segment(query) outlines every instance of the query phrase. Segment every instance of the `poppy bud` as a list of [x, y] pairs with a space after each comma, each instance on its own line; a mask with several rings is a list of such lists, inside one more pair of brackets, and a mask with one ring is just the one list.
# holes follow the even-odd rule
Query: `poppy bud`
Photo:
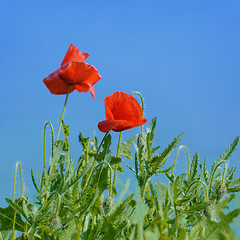
[[57, 215], [52, 216], [49, 220], [50, 222], [50, 227], [56, 230], [57, 229], [59, 228], [61, 224], [61, 220], [59, 216]]
[[146, 134], [143, 132], [142, 132], [138, 134], [137, 143], [137, 145], [140, 149], [140, 147], [144, 146], [145, 141], [146, 137]]
[[102, 204], [103, 211], [105, 215], [109, 214], [112, 209], [113, 205], [113, 201], [112, 197], [109, 197], [105, 198]]
[[215, 188], [215, 192], [217, 196], [217, 200], [219, 200], [223, 198], [227, 192], [227, 189], [225, 184], [223, 183], [224, 184], [220, 184]]
[[216, 214], [216, 213], [215, 209], [213, 205], [209, 205], [211, 206], [207, 206], [203, 211], [204, 214], [206, 218], [210, 219], [208, 220], [213, 220], [215, 218]]

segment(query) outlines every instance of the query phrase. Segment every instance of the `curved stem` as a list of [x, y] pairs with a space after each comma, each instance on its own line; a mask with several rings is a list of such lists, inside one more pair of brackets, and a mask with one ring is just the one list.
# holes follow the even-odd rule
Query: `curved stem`
[[[15, 165], [14, 177], [13, 192], [13, 197], [12, 199], [14, 203], [15, 199], [15, 192], [16, 180], [17, 170], [19, 166], [20, 177], [21, 181], [21, 196], [23, 196], [24, 189], [23, 187], [23, 183], [22, 170], [20, 162], [18, 161]], [[16, 238], [16, 232], [15, 228], [16, 218], [16, 213], [17, 213], [15, 210], [13, 224], [12, 235], [12, 239], [15, 240]]]
[[[68, 98], [70, 87], [70, 86], [69, 84], [66, 96], [64, 105], [62, 113], [61, 119], [63, 119], [66, 108]], [[57, 134], [55, 142], [56, 140], [57, 142], [60, 133], [61, 127], [61, 123], [62, 125], [61, 120], [60, 122]]]
[[53, 156], [54, 139], [54, 132], [52, 124], [49, 122], [47, 122], [44, 127], [44, 160], [43, 167], [45, 170], [46, 166], [46, 129], [48, 125], [50, 126], [52, 134], [52, 158]]
[[225, 161], [223, 162], [224, 161], [221, 162], [214, 167], [216, 168], [214, 168], [212, 173], [210, 177], [209, 186], [209, 194], [210, 196], [210, 192], [212, 187], [212, 183], [215, 173], [216, 172], [218, 167], [222, 164], [225, 164], [226, 167], [226, 162]]
[[15, 190], [16, 180], [17, 168], [19, 167], [20, 176], [21, 182], [21, 196], [23, 196], [24, 189], [23, 185], [23, 181], [22, 170], [20, 162], [18, 161], [15, 165], [14, 178], [13, 193], [13, 203], [15, 200]]
[[173, 174], [176, 162], [176, 160], [178, 156], [180, 149], [184, 148], [187, 156], [187, 176], [189, 176], [190, 166], [189, 153], [187, 147], [184, 145], [180, 145], [178, 149], [175, 157], [173, 167], [171, 173], [172, 176]]
[[[120, 132], [119, 135], [119, 137], [117, 149], [116, 158], [120, 157], [119, 156], [120, 147], [121, 141], [122, 132]], [[114, 175], [112, 187], [115, 187], [116, 177], [117, 169], [117, 165], [119, 164], [115, 164], [114, 171]], [[113, 191], [112, 193], [112, 198], [113, 196]]]
[[100, 150], [101, 147], [104, 141], [109, 133], [108, 131], [104, 136], [97, 150], [94, 161], [90, 170], [89, 176], [86, 182], [84, 188], [83, 186], [82, 193], [83, 193], [86, 188], [86, 187], [88, 184], [91, 177], [93, 173], [95, 162], [96, 164], [96, 159]]
[[186, 197], [189, 191], [193, 185], [199, 182], [200, 183], [204, 186], [205, 190], [205, 195], [207, 203], [208, 201], [208, 192], [206, 184], [202, 181], [201, 180], [197, 180], [193, 182], [192, 182], [189, 187], [188, 187], [185, 194]]
[[[142, 116], [144, 116], [144, 101], [142, 95], [138, 92], [136, 91], [132, 93], [132, 95], [137, 94], [141, 99], [142, 106], [143, 114]], [[143, 125], [141, 125], [141, 132], [143, 132]]]

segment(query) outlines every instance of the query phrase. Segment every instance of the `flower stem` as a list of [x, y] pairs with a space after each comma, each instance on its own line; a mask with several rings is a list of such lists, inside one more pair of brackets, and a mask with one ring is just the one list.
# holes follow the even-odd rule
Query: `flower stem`
[[[61, 119], [63, 119], [66, 108], [68, 98], [70, 87], [70, 86], [69, 84], [66, 96], [64, 105], [62, 113]], [[62, 122], [60, 120], [60, 122], [57, 134], [55, 142], [56, 140], [57, 142], [60, 133], [61, 127]]]
[[[13, 197], [12, 199], [14, 203], [15, 199], [15, 191], [16, 181], [16, 177], [18, 166], [19, 168], [21, 183], [21, 196], [23, 196], [24, 189], [23, 187], [23, 183], [22, 170], [20, 162], [18, 161], [15, 166], [14, 177], [13, 192]], [[17, 213], [15, 210], [13, 224], [12, 235], [12, 239], [15, 240], [16, 238], [15, 221], [16, 223], [16, 213]]]
[[[141, 99], [142, 105], [143, 115], [141, 116], [144, 116], [144, 101], [142, 95], [138, 92], [136, 91], [132, 93], [132, 95], [137, 94]], [[141, 132], [143, 132], [143, 125], [141, 125]]]
[[184, 145], [180, 145], [178, 149], [175, 157], [173, 167], [171, 173], [172, 176], [173, 174], [176, 162], [179, 152], [181, 148], [184, 148], [186, 153], [187, 159], [187, 176], [189, 176], [190, 166], [189, 153], [187, 147]]
[[47, 122], [44, 127], [44, 158], [43, 169], [47, 168], [46, 167], [46, 129], [48, 125], [51, 127], [52, 137], [52, 158], [53, 156], [54, 139], [54, 132], [52, 124], [49, 122]]
[[200, 183], [204, 186], [205, 190], [206, 203], [207, 201], [208, 203], [208, 192], [206, 184], [202, 181], [201, 180], [197, 180], [195, 181], [189, 185], [189, 186], [186, 191], [185, 195], [186, 197], [189, 191], [193, 185], [199, 182]]
[[[120, 147], [121, 141], [122, 132], [120, 132], [119, 135], [119, 137], [117, 149], [116, 158], [120, 157], [119, 156]], [[114, 175], [112, 187], [114, 188], [115, 186], [116, 178], [117, 168], [118, 164], [115, 164], [114, 171]], [[113, 190], [112, 192], [112, 198], [113, 196]]]
[[212, 171], [211, 176], [210, 174], [209, 187], [209, 193], [208, 191], [209, 195], [211, 194], [211, 190], [214, 176], [219, 166], [223, 164], [225, 165], [224, 169], [225, 169], [223, 174], [225, 174], [226, 162], [225, 162], [221, 161], [223, 162], [218, 163]]

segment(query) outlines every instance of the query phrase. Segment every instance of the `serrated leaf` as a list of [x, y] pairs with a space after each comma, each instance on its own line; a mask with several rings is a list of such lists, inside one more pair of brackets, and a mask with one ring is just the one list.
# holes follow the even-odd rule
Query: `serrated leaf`
[[[15, 213], [15, 211], [12, 207], [8, 206], [7, 208], [0, 208], [0, 231], [7, 231], [12, 230], [13, 226], [14, 217]], [[26, 224], [24, 221], [23, 222], [19, 213], [16, 214], [15, 225], [15, 229], [20, 231], [24, 231], [25, 226]]]
[[148, 172], [150, 176], [151, 176], [157, 173], [159, 169], [160, 168], [165, 164], [169, 157], [171, 153], [177, 145], [179, 142], [182, 136], [182, 133], [178, 135], [166, 149], [161, 153], [156, 155], [152, 158], [150, 163], [148, 165]]
[[229, 195], [230, 196], [224, 198], [223, 200], [219, 201], [214, 205], [216, 213], [219, 214], [219, 211], [222, 211], [224, 209], [229, 209], [229, 205], [230, 201], [234, 199], [235, 198], [235, 194], [233, 194]]
[[240, 137], [238, 137], [240, 136], [236, 137], [230, 146], [228, 147], [224, 153], [225, 154], [220, 155], [219, 160], [218, 158], [218, 162], [222, 160], [226, 161], [229, 157], [230, 158], [233, 152], [236, 148], [238, 144], [239, 140]]
[[237, 185], [237, 186], [230, 188], [227, 189], [228, 193], [239, 192], [240, 190], [240, 185]]
[[198, 171], [197, 169], [198, 165], [199, 157], [198, 153], [196, 153], [193, 158], [191, 165], [189, 176], [188, 182], [190, 182], [194, 180], [196, 176]]
[[234, 180], [234, 181], [229, 184], [229, 187], [232, 186], [240, 184], [240, 176], [238, 177]]
[[31, 176], [33, 184], [38, 193], [39, 193], [39, 189], [38, 189], [34, 176], [32, 168], [31, 171]]
[[152, 120], [149, 124], [148, 128], [147, 129], [147, 133], [150, 133], [150, 142], [152, 142], [154, 138], [156, 129], [157, 121], [157, 117], [153, 118]]

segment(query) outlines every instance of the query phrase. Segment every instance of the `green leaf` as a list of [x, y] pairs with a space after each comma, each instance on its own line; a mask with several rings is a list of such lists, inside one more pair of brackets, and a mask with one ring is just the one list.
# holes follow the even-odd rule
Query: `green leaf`
[[[12, 207], [8, 206], [7, 208], [0, 208], [0, 231], [7, 231], [12, 230], [13, 226], [14, 217], [15, 213], [15, 211]], [[26, 223], [24, 221], [23, 222], [19, 213], [16, 213], [15, 225], [15, 229], [19, 231], [24, 231]]]
[[69, 136], [70, 135], [69, 126], [66, 126], [63, 119], [59, 116], [60, 119], [62, 124], [62, 129], [65, 137]]
[[122, 160], [120, 157], [111, 156], [109, 164], [112, 166], [112, 165], [117, 164], [123, 161]]
[[141, 224], [148, 211], [148, 207], [147, 206], [143, 201], [140, 196], [139, 190], [138, 192], [137, 190], [136, 210], [133, 217], [133, 223], [136, 224]]
[[157, 171], [157, 170], [163, 166], [168, 159], [171, 153], [177, 145], [179, 142], [182, 136], [182, 133], [180, 133], [165, 150], [161, 153], [157, 155], [152, 158], [150, 164], [149, 164], [152, 169], [152, 171], [151, 175], [154, 175]]
[[186, 173], [182, 174], [181, 175], [176, 177], [173, 188], [173, 200], [175, 204], [178, 198], [182, 193], [182, 191], [183, 181], [186, 175]]
[[234, 180], [234, 181], [229, 184], [229, 186], [232, 186], [240, 184], [240, 176], [238, 177]]
[[194, 180], [196, 176], [198, 171], [197, 169], [198, 165], [199, 157], [198, 153], [196, 153], [193, 158], [191, 165], [189, 176], [188, 182], [190, 182]]
[[233, 192], [231, 193], [235, 192], [239, 192], [240, 190], [240, 185], [237, 185], [237, 186], [230, 188], [227, 189], [228, 193], [230, 193]]
[[238, 137], [240, 136], [236, 137], [230, 146], [228, 147], [224, 153], [225, 154], [223, 154], [219, 157], [218, 162], [222, 160], [226, 160], [225, 161], [229, 158], [230, 158], [233, 152], [236, 148], [238, 144], [239, 140], [240, 137]]
[[154, 138], [156, 129], [157, 121], [157, 117], [153, 118], [151, 122], [150, 121], [149, 125], [147, 129], [147, 133], [150, 133], [150, 141], [152, 142]]
[[32, 168], [31, 171], [31, 175], [33, 184], [38, 193], [39, 193], [39, 189], [38, 189], [34, 176]]
[[76, 230], [76, 226], [74, 222], [73, 221], [67, 226], [68, 227], [64, 229], [59, 236], [59, 240], [63, 240], [72, 239], [71, 237], [73, 236]]
[[240, 214], [240, 209], [236, 209], [231, 212], [227, 214], [224, 214], [222, 211], [220, 214], [220, 221], [218, 222], [214, 222], [207, 219], [206, 219], [200, 223], [205, 229], [204, 239], [219, 239], [219, 236], [223, 230], [228, 232], [230, 228], [229, 225], [233, 220], [235, 218]]
[[137, 135], [135, 135], [126, 142], [121, 142], [119, 152], [119, 156], [125, 157], [130, 160], [132, 160], [131, 152], [130, 148], [137, 139]]
[[235, 198], [235, 194], [233, 194], [229, 195], [228, 197], [226, 197], [222, 200], [217, 202], [216, 205], [214, 205], [216, 213], [219, 214], [219, 212], [220, 212], [224, 209], [229, 209], [229, 205], [230, 201], [234, 199]]

